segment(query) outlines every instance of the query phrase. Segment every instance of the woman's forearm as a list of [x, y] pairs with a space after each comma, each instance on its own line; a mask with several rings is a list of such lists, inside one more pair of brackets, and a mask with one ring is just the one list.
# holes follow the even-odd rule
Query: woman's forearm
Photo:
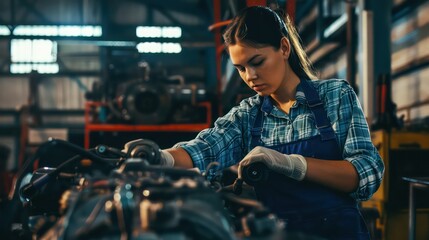
[[182, 148], [172, 148], [166, 150], [173, 156], [174, 160], [174, 166], [176, 167], [189, 168], [193, 168], [194, 166], [191, 158], [189, 154]]
[[349, 162], [345, 160], [323, 160], [312, 158], [306, 157], [307, 163], [307, 172], [304, 180], [312, 181], [343, 192], [348, 193], [354, 192], [358, 187], [359, 181], [359, 177], [357, 172], [354, 166]]

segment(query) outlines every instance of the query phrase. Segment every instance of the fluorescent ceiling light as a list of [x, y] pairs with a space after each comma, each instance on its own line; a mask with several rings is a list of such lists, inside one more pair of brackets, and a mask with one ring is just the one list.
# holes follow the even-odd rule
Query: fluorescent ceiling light
[[136, 29], [136, 35], [137, 37], [148, 38], [180, 38], [182, 35], [182, 29], [179, 27], [169, 27], [149, 26], [138, 26]]
[[162, 44], [158, 42], [145, 42], [143, 43], [139, 43], [137, 46], [137, 48], [140, 53], [160, 53], [162, 50]]
[[3, 25], [0, 25], [0, 35], [6, 36], [10, 35], [10, 31], [8, 27]]
[[162, 52], [167, 53], [180, 53], [182, 49], [180, 44], [178, 43], [163, 43], [162, 46]]
[[181, 45], [178, 43], [169, 43], [151, 42], [144, 42], [137, 44], [137, 48], [140, 53], [180, 53], [182, 50]]
[[101, 26], [77, 25], [56, 25], [58, 26], [52, 25], [21, 25], [16, 27], [13, 31], [13, 35], [20, 36], [52, 36], [75, 37], [98, 37], [102, 36], [102, 30]]
[[182, 35], [182, 29], [179, 27], [163, 27], [162, 30], [162, 37], [167, 38], [180, 38]]
[[58, 73], [59, 69], [58, 63], [13, 63], [10, 66], [10, 72], [14, 74], [22, 74], [29, 73], [33, 70], [34, 70], [41, 74], [51, 74]]
[[139, 26], [138, 28], [137, 26], [136, 33], [137, 37], [155, 38], [158, 38], [162, 36], [162, 31], [160, 27], [153, 27], [143, 26]]

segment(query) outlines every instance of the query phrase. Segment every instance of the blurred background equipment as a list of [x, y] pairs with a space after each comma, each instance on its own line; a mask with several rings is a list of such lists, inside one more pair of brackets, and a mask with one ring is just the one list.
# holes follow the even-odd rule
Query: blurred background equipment
[[[132, 139], [131, 133], [143, 133], [159, 142], [164, 147], [172, 146], [174, 142], [187, 140], [193, 136], [199, 131], [210, 126], [212, 111], [211, 105], [212, 97], [205, 84], [197, 81], [188, 83], [183, 75], [169, 75], [165, 67], [161, 64], [154, 67], [147, 62], [141, 59], [137, 49], [123, 47], [119, 48], [113, 47], [105, 48], [106, 56], [106, 71], [102, 80], [93, 83], [91, 91], [86, 92], [85, 115], [85, 127], [84, 146], [88, 148], [97, 143], [103, 143], [118, 147], [122, 144]], [[109, 140], [100, 140], [96, 134], [97, 132], [120, 133], [114, 137], [108, 137]], [[161, 133], [167, 133], [178, 136], [177, 132], [186, 132], [180, 136], [165, 140]], [[151, 136], [146, 133], [155, 134], [158, 136]], [[126, 132], [127, 136], [119, 134]], [[142, 137], [135, 134], [135, 138]]]
[[[409, 186], [408, 182], [404, 181], [403, 177], [428, 177], [429, 162], [427, 156], [429, 156], [429, 133], [418, 133], [406, 131], [398, 131], [393, 129], [389, 131], [385, 130], [377, 130], [372, 133], [372, 139], [380, 154], [384, 161], [386, 169], [383, 181], [379, 189], [370, 200], [361, 203], [364, 208], [377, 210], [379, 217], [375, 223], [375, 231], [379, 237], [384, 236], [384, 239], [407, 239], [408, 235], [408, 228], [404, 228], [409, 222]], [[427, 226], [429, 226], [429, 216], [428, 212], [429, 206], [429, 191], [416, 191], [416, 195], [415, 200], [417, 224], [415, 226], [417, 230], [416, 235], [418, 239], [429, 234]]]
[[11, 150], [8, 146], [1, 144], [0, 145], [0, 177], [1, 181], [0, 188], [0, 202], [4, 200], [8, 194], [10, 189], [11, 179], [10, 174], [8, 174], [7, 169], [7, 161], [9, 157]]
[[86, 93], [87, 100], [98, 102], [97, 104], [100, 109], [93, 111], [92, 121], [100, 123], [156, 124], [171, 123], [197, 123], [205, 121], [206, 109], [199, 106], [199, 103], [205, 102], [209, 100], [209, 94], [204, 84], [198, 83], [186, 83], [185, 77], [181, 75], [173, 75], [169, 76], [164, 68], [152, 69], [148, 62], [144, 61], [139, 62], [138, 52], [135, 48], [131, 49], [124, 49], [108, 48], [109, 54], [108, 72], [102, 82], [93, 82], [92, 91]]

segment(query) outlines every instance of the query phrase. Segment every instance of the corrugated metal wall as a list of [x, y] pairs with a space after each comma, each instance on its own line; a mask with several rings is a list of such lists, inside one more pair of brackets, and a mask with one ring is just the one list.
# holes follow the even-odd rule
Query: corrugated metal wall
[[[416, 9], [392, 23], [391, 39], [392, 49], [391, 61], [392, 71], [392, 97], [398, 108], [397, 117], [404, 115], [406, 123], [429, 117], [429, 17], [429, 1], [417, 7]], [[346, 78], [346, 54], [345, 49], [340, 49], [336, 56], [324, 61], [319, 66], [320, 79], [331, 78]], [[404, 1], [395, 1], [396, 5]], [[362, 61], [357, 64], [365, 64]], [[388, 33], [379, 33], [383, 35]]]
[[393, 76], [400, 74], [401, 75], [393, 79], [392, 86], [392, 97], [398, 108], [398, 115], [404, 115], [406, 121], [414, 121], [423, 118], [429, 117], [429, 66], [427, 66], [429, 61], [429, 2], [426, 2], [409, 14], [403, 17], [393, 24], [391, 36], [392, 40], [392, 70]]

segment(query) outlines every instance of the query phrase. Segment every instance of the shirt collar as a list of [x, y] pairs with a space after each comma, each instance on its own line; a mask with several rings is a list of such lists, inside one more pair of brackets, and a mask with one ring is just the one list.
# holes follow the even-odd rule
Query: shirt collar
[[[274, 107], [273, 101], [271, 97], [269, 96], [263, 96], [265, 97], [260, 97], [260, 98], [262, 102], [261, 110], [266, 113], [269, 114], [271, 113]], [[302, 84], [300, 82], [297, 87], [296, 93], [295, 97], [297, 101], [297, 103], [302, 104], [306, 104], [306, 99], [303, 88]], [[307, 81], [304, 79], [300, 81]]]
[[299, 84], [298, 84], [295, 97], [298, 103], [302, 104], [306, 104], [306, 99], [302, 84], [301, 82], [304, 81], [308, 81], [304, 79], [303, 78]]

